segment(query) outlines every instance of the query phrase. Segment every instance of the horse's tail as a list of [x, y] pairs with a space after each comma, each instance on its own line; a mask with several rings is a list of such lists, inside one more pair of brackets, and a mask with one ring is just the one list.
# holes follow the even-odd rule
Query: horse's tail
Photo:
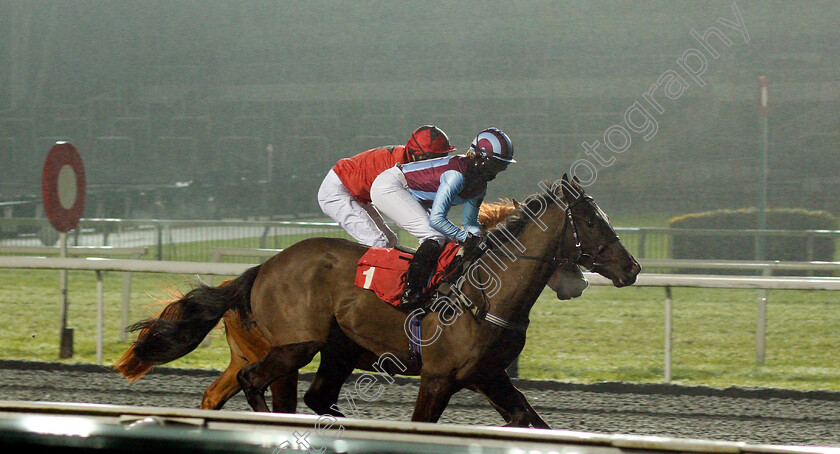
[[175, 360], [193, 351], [219, 322], [223, 315], [229, 310], [235, 310], [243, 324], [249, 324], [250, 300], [250, 292], [261, 266], [255, 266], [236, 278], [213, 287], [201, 283], [182, 297], [168, 304], [157, 317], [150, 318], [128, 327], [129, 331], [141, 330], [137, 339], [118, 360], [114, 367], [131, 382], [140, 378], [157, 365]]

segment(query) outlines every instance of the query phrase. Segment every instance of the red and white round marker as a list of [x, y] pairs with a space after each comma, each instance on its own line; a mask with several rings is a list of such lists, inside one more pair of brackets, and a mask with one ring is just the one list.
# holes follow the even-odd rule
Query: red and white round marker
[[50, 149], [45, 162], [42, 178], [42, 194], [46, 216], [55, 229], [62, 232], [67, 232], [76, 228], [84, 210], [85, 194], [85, 174], [81, 158], [73, 145], [67, 142], [58, 142]]

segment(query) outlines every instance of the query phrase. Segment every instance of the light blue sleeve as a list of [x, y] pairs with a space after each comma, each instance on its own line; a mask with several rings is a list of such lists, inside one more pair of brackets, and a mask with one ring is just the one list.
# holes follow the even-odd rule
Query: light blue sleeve
[[464, 229], [467, 233], [471, 233], [475, 235], [480, 235], [482, 232], [481, 226], [478, 220], [479, 209], [484, 197], [486, 194], [486, 190], [480, 195], [466, 201], [463, 212], [463, 223]]
[[440, 232], [449, 238], [453, 238], [459, 241], [464, 241], [467, 236], [467, 232], [462, 230], [450, 221], [447, 216], [450, 209], [458, 198], [458, 194], [463, 188], [465, 184], [464, 176], [459, 172], [450, 170], [443, 173], [440, 178], [441, 182], [432, 205], [429, 218], [429, 222], [431, 227]]

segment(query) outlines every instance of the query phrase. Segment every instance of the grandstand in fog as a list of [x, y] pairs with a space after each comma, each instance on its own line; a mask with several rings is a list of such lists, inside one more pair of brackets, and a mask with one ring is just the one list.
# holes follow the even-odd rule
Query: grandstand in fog
[[322, 178], [336, 160], [379, 145], [403, 143], [416, 126], [433, 122], [445, 130], [458, 148], [465, 149], [474, 133], [488, 126], [500, 126], [514, 139], [519, 163], [491, 186], [491, 196], [524, 196], [536, 191], [539, 179], [558, 178], [578, 159], [588, 158], [581, 143], [602, 140], [606, 129], [625, 121], [625, 112], [668, 70], [679, 71], [678, 59], [689, 49], [705, 50], [692, 35], [717, 26], [732, 42], [709, 38], [720, 57], [707, 59], [703, 88], [683, 74], [689, 86], [677, 101], [662, 97], [663, 112], [655, 114], [658, 130], [648, 141], [635, 132], [627, 152], [609, 154], [615, 163], [600, 166], [592, 191], [611, 213], [635, 211], [665, 212], [755, 206], [760, 168], [761, 133], [756, 104], [759, 75], [768, 76], [771, 90], [769, 204], [840, 212], [837, 148], [840, 119], [839, 7], [832, 3], [803, 10], [800, 3], [737, 2], [750, 40], [717, 19], [734, 20], [732, 2], [595, 2], [511, 1], [490, 6], [476, 0], [420, 6], [397, 2], [280, 2], [272, 0], [241, 2], [74, 2], [0, 2], [0, 202], [38, 198], [41, 167], [50, 145], [57, 140], [73, 141], [86, 163], [90, 193], [85, 217], [249, 217], [319, 213], [314, 196]]

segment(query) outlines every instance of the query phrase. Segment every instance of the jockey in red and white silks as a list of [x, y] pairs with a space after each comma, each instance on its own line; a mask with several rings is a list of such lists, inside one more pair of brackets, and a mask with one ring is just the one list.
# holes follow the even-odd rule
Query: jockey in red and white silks
[[[398, 165], [381, 173], [372, 183], [370, 195], [376, 208], [418, 239], [420, 244], [408, 272], [406, 290], [401, 307], [409, 309], [422, 301], [422, 292], [445, 242], [450, 238], [463, 243], [470, 237], [482, 233], [477, 219], [479, 208], [486, 193], [487, 183], [513, 162], [513, 146], [508, 136], [499, 129], [490, 128], [478, 134], [471, 144], [468, 154], [451, 156], [420, 162]], [[464, 204], [463, 231], [447, 218], [451, 206]]]
[[370, 200], [370, 188], [375, 178], [383, 171], [396, 165], [443, 156], [454, 150], [444, 132], [435, 126], [425, 125], [415, 130], [405, 146], [391, 146], [368, 150], [349, 158], [342, 159], [328, 172], [319, 189], [318, 201], [322, 211], [335, 221], [357, 241], [368, 246], [393, 247], [398, 241], [396, 234], [388, 227]]

